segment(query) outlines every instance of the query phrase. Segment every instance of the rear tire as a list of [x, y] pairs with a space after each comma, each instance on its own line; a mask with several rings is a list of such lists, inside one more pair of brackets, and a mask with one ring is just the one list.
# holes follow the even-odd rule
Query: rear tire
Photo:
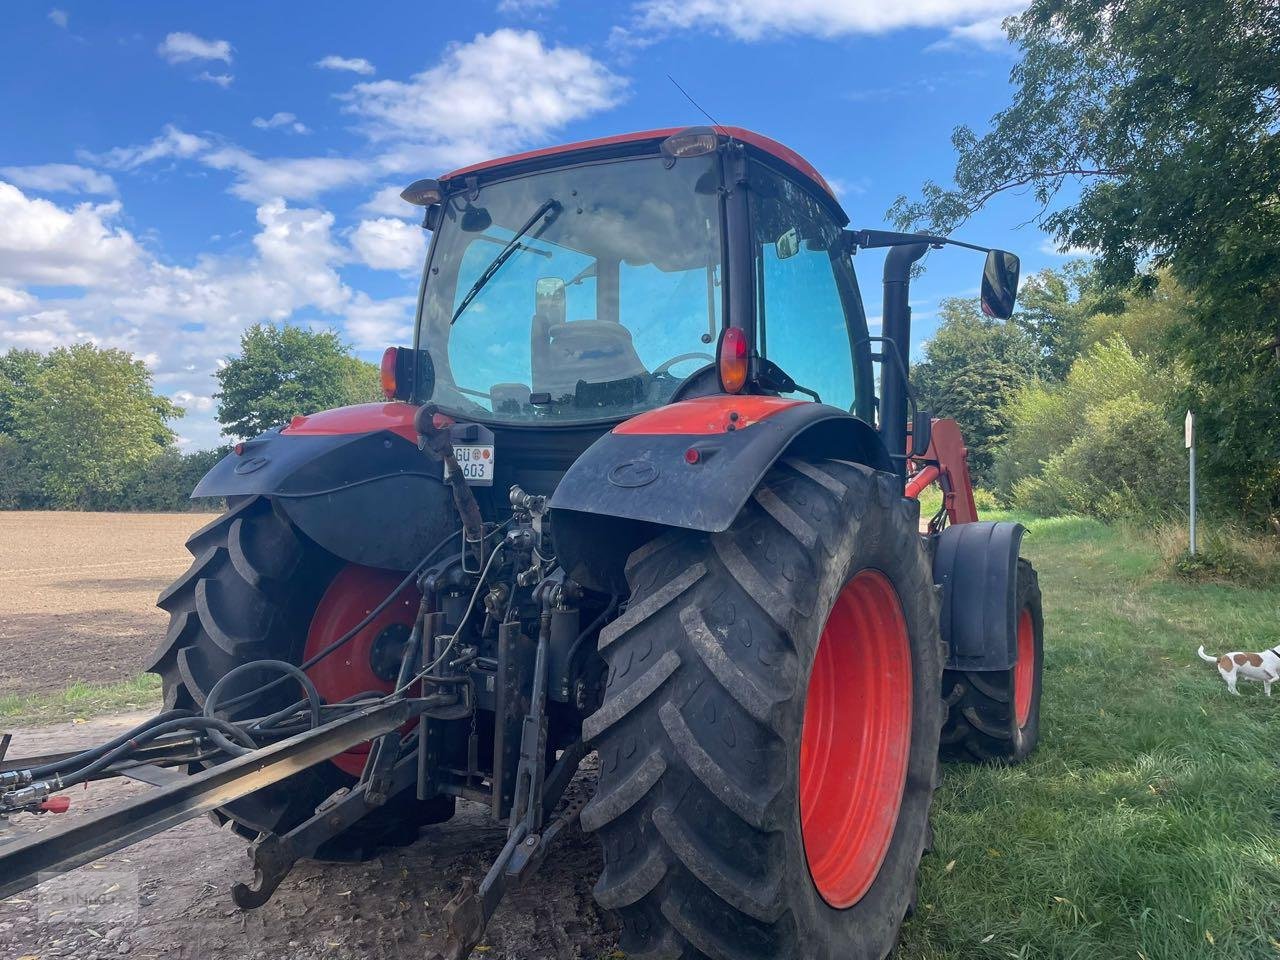
[[1037, 573], [1026, 559], [1018, 559], [1015, 607], [1018, 612], [1019, 658], [1009, 671], [945, 671], [942, 688], [951, 706], [942, 735], [941, 756], [947, 760], [973, 762], [995, 761], [1009, 763], [1021, 762], [1033, 752], [1038, 743], [1043, 654], [1043, 619]]
[[[895, 478], [845, 461], [787, 461], [771, 470], [729, 530], [719, 535], [673, 530], [634, 552], [626, 565], [632, 596], [626, 612], [601, 632], [600, 649], [610, 668], [604, 704], [583, 726], [601, 756], [597, 794], [582, 813], [582, 825], [600, 836], [605, 866], [595, 890], [597, 900], [622, 919], [621, 947], [629, 957], [731, 960], [883, 960], [914, 902], [917, 866], [928, 839], [928, 814], [936, 778], [942, 659], [937, 595], [917, 530], [917, 508], [900, 496]], [[881, 736], [895, 738], [901, 752], [884, 754], [889, 809], [878, 847], [825, 841], [857, 825], [822, 812], [822, 800], [841, 796], [839, 762], [821, 791], [814, 787], [826, 770], [812, 758], [823, 749], [839, 757], [842, 742], [876, 743]], [[818, 661], [831, 642], [854, 667], [850, 676], [874, 706], [866, 729], [842, 729], [842, 709], [817, 693], [832, 677]], [[872, 642], [869, 613], [884, 612], [908, 663], [896, 663]], [[809, 706], [814, 717], [826, 710], [837, 738], [814, 738]], [[906, 704], [906, 724], [876, 723], [877, 711], [900, 717]], [[846, 601], [856, 603], [852, 621], [835, 613]], [[863, 607], [849, 597], [876, 583]], [[874, 789], [875, 769], [851, 793]], [[866, 771], [855, 750], [848, 767]], [[858, 630], [827, 629], [833, 623], [860, 625]]]
[[[309, 626], [322, 596], [343, 563], [306, 539], [266, 497], [247, 497], [231, 505], [227, 512], [192, 535], [185, 545], [195, 558], [190, 568], [162, 593], [156, 604], [170, 614], [169, 630], [144, 667], [162, 678], [165, 708], [201, 709], [214, 684], [231, 669], [249, 661], [271, 658], [300, 664]], [[234, 830], [250, 840], [266, 832], [284, 833], [313, 815], [318, 804], [354, 779], [326, 761], [217, 810], [219, 821], [232, 820]], [[321, 859], [364, 859], [380, 845], [412, 843], [420, 823], [440, 822], [453, 814], [453, 797], [419, 803], [411, 789], [396, 796], [319, 851]], [[278, 677], [279, 673], [249, 671], [226, 688], [223, 701]], [[297, 684], [282, 684], [260, 700], [262, 714], [299, 699]]]

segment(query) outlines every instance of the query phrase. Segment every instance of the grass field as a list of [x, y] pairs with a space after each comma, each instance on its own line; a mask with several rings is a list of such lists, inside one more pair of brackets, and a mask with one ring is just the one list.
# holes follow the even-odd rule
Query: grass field
[[1198, 660], [1195, 651], [1260, 650], [1280, 643], [1280, 590], [1170, 580], [1154, 544], [1083, 518], [1031, 521], [1024, 552], [1038, 567], [1045, 603], [1046, 651], [1041, 748], [1030, 761], [1013, 768], [946, 766], [934, 809], [935, 850], [923, 863], [919, 913], [904, 929], [901, 960], [1012, 958], [1179, 960], [1183, 958], [1280, 958], [1280, 697], [1264, 699], [1260, 684], [1241, 684], [1242, 697], [1231, 697], [1213, 667]]

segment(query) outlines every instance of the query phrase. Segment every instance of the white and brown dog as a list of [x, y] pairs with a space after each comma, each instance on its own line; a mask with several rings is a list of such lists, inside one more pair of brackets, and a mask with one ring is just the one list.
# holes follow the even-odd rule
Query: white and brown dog
[[1230, 692], [1239, 695], [1236, 685], [1239, 678], [1243, 678], [1262, 682], [1267, 697], [1271, 696], [1271, 685], [1280, 678], [1280, 645], [1259, 653], [1232, 652], [1224, 654], [1216, 658], [1206, 653], [1203, 646], [1199, 646], [1198, 653], [1202, 660], [1216, 665]]

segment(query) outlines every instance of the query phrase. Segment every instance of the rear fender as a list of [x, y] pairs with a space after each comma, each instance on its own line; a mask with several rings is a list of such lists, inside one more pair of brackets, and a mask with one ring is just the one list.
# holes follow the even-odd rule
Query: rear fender
[[327, 551], [347, 561], [386, 569], [408, 569], [418, 562], [428, 549], [459, 526], [439, 464], [417, 449], [412, 421], [416, 407], [406, 404], [366, 404], [293, 419], [290, 425], [245, 442], [216, 465], [195, 488], [192, 497], [270, 496], [298, 528]]
[[840, 409], [821, 404], [773, 397], [715, 395], [678, 402], [634, 417], [598, 439], [569, 469], [551, 497], [557, 553], [570, 576], [589, 587], [619, 592], [626, 589], [621, 567], [632, 550], [668, 526], [711, 533], [727, 530], [766, 473], [783, 455], [850, 460], [888, 471], [893, 465], [875, 429]]
[[948, 669], [979, 671], [1002, 671], [1012, 668], [1017, 658], [1017, 612], [1015, 608], [1018, 558], [1025, 529], [1020, 523], [983, 521], [959, 524], [945, 528], [938, 538], [933, 565], [934, 582], [942, 589], [941, 633], [948, 646]]

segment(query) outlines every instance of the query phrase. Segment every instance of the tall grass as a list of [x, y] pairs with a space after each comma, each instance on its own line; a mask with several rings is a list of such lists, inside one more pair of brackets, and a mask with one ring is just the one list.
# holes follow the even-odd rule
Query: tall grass
[[1089, 519], [1020, 520], [1030, 527], [1024, 550], [1039, 569], [1045, 604], [1046, 646], [1041, 749], [1027, 763], [1011, 768], [947, 765], [935, 803], [935, 850], [924, 862], [919, 911], [905, 927], [899, 956], [907, 960], [951, 958], [1058, 958], [1076, 960], [1280, 957], [1280, 786], [1280, 698], [1266, 700], [1257, 685], [1242, 685], [1243, 697], [1230, 697], [1215, 671], [1196, 657], [1196, 647], [1257, 650], [1280, 643], [1280, 590], [1171, 579], [1156, 542]]

